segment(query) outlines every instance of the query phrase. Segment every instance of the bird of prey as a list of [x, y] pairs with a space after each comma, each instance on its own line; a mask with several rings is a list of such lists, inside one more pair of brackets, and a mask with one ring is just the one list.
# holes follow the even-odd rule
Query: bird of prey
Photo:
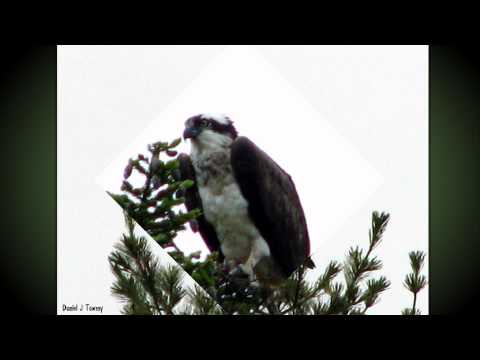
[[196, 220], [194, 231], [198, 230], [210, 251], [218, 251], [220, 258], [232, 272], [239, 271], [249, 278], [250, 282], [256, 285], [263, 284], [275, 286], [291, 275], [302, 263], [309, 267], [315, 267], [309, 256], [310, 244], [305, 216], [292, 178], [270, 157], [246, 137], [239, 136], [230, 118], [220, 114], [201, 114], [189, 118], [185, 123], [183, 137], [191, 141], [191, 155], [183, 153], [179, 155], [181, 178], [195, 181], [195, 185], [185, 192], [185, 203], [187, 210], [200, 209], [202, 213]]

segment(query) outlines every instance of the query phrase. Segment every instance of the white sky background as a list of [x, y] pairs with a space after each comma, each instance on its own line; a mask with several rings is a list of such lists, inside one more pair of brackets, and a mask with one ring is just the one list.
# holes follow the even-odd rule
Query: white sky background
[[[59, 50], [58, 86], [59, 162], [58, 304], [97, 303], [105, 305], [105, 313], [118, 313], [120, 305], [108, 292], [113, 279], [105, 259], [123, 230], [121, 210], [102, 189], [119, 192], [123, 170], [129, 157], [146, 152], [146, 144], [156, 141], [169, 141], [182, 135], [184, 119], [201, 112], [224, 112], [232, 118], [240, 134], [249, 137], [278, 162], [294, 179], [306, 214], [314, 257], [319, 273], [331, 259], [343, 260], [349, 246], [360, 245], [366, 248], [372, 210], [388, 211], [393, 216], [376, 254], [384, 261], [383, 273], [393, 285], [370, 314], [397, 314], [411, 303], [411, 297], [401, 284], [409, 268], [408, 251], [413, 250], [428, 250], [428, 46], [422, 46], [186, 46], [61, 46]], [[200, 237], [184, 231], [176, 243], [185, 251], [206, 250]], [[428, 295], [426, 290], [419, 298], [419, 309], [428, 313]], [[182, 143], [180, 150], [189, 152], [189, 144]]]

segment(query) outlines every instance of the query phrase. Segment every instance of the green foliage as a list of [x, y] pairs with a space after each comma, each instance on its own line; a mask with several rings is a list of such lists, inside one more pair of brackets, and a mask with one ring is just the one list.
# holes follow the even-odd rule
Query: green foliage
[[[111, 289], [113, 294], [125, 303], [121, 313], [132, 315], [169, 315], [200, 314], [221, 314], [222, 312], [215, 300], [208, 296], [203, 289], [198, 286], [193, 290], [186, 290], [182, 283], [182, 269], [177, 266], [161, 266], [148, 247], [147, 240], [143, 237], [136, 236], [134, 232], [134, 221], [125, 213], [125, 219], [127, 231], [115, 246], [115, 250], [111, 253], [108, 259], [116, 279]], [[181, 301], [186, 298], [187, 302], [181, 307]]]
[[[167, 160], [163, 157], [175, 157], [178, 153], [173, 149], [180, 144], [180, 138], [169, 143], [159, 142], [148, 145], [149, 156], [140, 154], [134, 159], [130, 159], [124, 171], [121, 189], [122, 194], [108, 193], [112, 198], [154, 239], [164, 248], [177, 250], [174, 240], [179, 231], [185, 230], [185, 224], [194, 219], [201, 213], [197, 210], [185, 213], [177, 208], [184, 203], [183, 191], [193, 185], [193, 181], [180, 181], [179, 162], [175, 159]], [[145, 177], [143, 186], [136, 187], [128, 181], [135, 171]]]
[[190, 304], [183, 313], [186, 315], [221, 315], [225, 312], [220, 308], [215, 299], [210, 296], [206, 294], [204, 290], [198, 286], [195, 286], [195, 290], [188, 291], [188, 295]]
[[410, 260], [410, 264], [412, 269], [412, 273], [406, 275], [404, 282], [404, 286], [413, 294], [413, 304], [411, 308], [407, 308], [402, 311], [402, 315], [421, 315], [421, 313], [416, 307], [417, 298], [417, 294], [427, 285], [427, 280], [425, 276], [420, 274], [423, 267], [426, 254], [420, 251], [413, 251], [409, 253]]
[[[179, 170], [179, 163], [176, 159], [177, 153], [174, 149], [181, 143], [180, 137], [170, 143], [160, 142], [148, 145], [149, 156], [140, 154], [135, 158], [129, 160], [123, 174], [121, 194], [108, 193], [126, 212], [132, 218], [163, 248], [181, 265], [186, 272], [194, 278], [201, 287], [208, 287], [214, 285], [213, 281], [214, 265], [216, 261], [216, 254], [210, 254], [203, 262], [199, 261], [201, 253], [195, 253], [186, 255], [177, 247], [174, 241], [179, 231], [186, 230], [185, 225], [200, 215], [200, 210], [195, 210], [188, 212], [183, 212], [179, 207], [184, 204], [183, 192], [195, 184], [190, 180], [181, 181]], [[135, 171], [144, 178], [143, 186], [134, 187], [129, 180]]]
[[120, 242], [115, 246], [116, 250], [111, 253], [109, 257], [110, 266], [116, 278], [112, 288], [112, 293], [121, 299], [125, 304], [123, 310], [123, 314], [151, 315], [156, 314], [174, 314], [174, 309], [182, 299], [184, 291], [180, 285], [181, 273], [177, 267], [162, 268], [149, 249], [145, 238], [135, 236], [134, 231], [134, 222], [127, 214], [125, 217], [128, 233], [123, 235]]

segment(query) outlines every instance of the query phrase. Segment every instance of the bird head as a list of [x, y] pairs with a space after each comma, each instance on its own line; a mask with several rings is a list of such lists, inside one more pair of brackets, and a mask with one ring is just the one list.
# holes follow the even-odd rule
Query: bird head
[[190, 139], [193, 143], [201, 145], [207, 145], [217, 143], [231, 143], [238, 135], [232, 121], [227, 116], [218, 114], [201, 114], [189, 118], [185, 123], [185, 128], [183, 134], [184, 139]]

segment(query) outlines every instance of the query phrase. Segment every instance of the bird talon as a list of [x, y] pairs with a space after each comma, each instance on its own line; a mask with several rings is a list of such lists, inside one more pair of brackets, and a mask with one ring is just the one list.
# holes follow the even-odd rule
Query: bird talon
[[242, 265], [239, 265], [229, 272], [229, 275], [232, 277], [245, 278], [249, 278], [249, 274], [245, 271]]

